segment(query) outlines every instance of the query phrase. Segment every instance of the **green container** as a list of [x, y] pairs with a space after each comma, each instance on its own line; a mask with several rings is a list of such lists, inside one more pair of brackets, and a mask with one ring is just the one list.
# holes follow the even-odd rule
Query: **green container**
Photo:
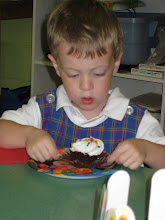
[[124, 5], [128, 8], [134, 8], [138, 7], [138, 1], [134, 0], [124, 0], [118, 1], [116, 2], [112, 0], [113, 1], [101, 1], [103, 2], [107, 5], [110, 10], [115, 10], [113, 9], [120, 5]]

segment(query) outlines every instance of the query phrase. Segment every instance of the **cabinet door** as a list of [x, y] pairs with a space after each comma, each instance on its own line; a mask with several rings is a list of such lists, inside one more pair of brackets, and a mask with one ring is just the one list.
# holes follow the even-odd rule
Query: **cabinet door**
[[46, 25], [49, 14], [50, 14], [60, 1], [61, 0], [47, 0], [49, 1], [41, 0], [34, 0], [33, 3], [33, 27], [32, 48], [32, 61], [31, 82], [31, 96], [35, 96], [34, 95], [43, 93], [53, 89], [58, 86], [61, 82], [58, 77], [57, 77], [54, 69], [50, 64], [47, 59], [47, 55], [49, 52], [47, 41]]

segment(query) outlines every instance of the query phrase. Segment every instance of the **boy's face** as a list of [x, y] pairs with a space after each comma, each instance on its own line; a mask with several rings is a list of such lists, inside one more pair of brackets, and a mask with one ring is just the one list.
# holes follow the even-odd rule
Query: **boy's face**
[[61, 43], [58, 48], [58, 58], [56, 61], [50, 54], [49, 57], [52, 62], [57, 74], [61, 77], [64, 87], [68, 95], [71, 100], [73, 105], [78, 108], [83, 115], [88, 119], [92, 118], [98, 115], [105, 106], [109, 96], [108, 92], [110, 88], [112, 77], [118, 70], [120, 64], [121, 56], [115, 61], [112, 54], [112, 50], [109, 49], [107, 54], [100, 57], [96, 56], [92, 59], [91, 57], [85, 58], [84, 57], [78, 58], [75, 56], [67, 54], [68, 50], [68, 45], [65, 43]]

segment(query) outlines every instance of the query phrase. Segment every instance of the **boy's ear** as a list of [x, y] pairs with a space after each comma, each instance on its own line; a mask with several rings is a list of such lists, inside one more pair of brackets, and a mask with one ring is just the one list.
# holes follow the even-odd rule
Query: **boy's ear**
[[49, 58], [52, 64], [55, 69], [56, 72], [59, 77], [60, 77], [60, 73], [58, 69], [58, 65], [57, 62], [51, 54], [48, 54], [48, 58]]
[[116, 59], [114, 67], [113, 75], [115, 75], [118, 71], [121, 61], [122, 55], [123, 57], [123, 53], [122, 51], [117, 59]]

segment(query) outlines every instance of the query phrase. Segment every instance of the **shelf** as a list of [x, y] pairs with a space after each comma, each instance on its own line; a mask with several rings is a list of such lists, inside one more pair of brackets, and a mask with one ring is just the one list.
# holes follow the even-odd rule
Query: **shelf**
[[120, 73], [120, 72], [114, 75], [114, 77], [117, 77], [131, 79], [145, 81], [159, 83], [163, 84], [164, 83], [164, 79], [157, 78], [155, 77], [149, 77], [138, 75], [131, 74], [130, 72], [124, 72]]
[[[154, 77], [149, 77], [138, 75], [131, 74], [130, 72], [126, 72], [122, 71], [123, 72], [119, 72], [114, 75], [114, 77], [126, 78], [129, 79], [138, 80], [152, 82], [163, 84], [164, 83], [164, 79], [162, 79]], [[53, 67], [52, 63], [48, 60], [46, 59], [42, 59], [40, 60], [36, 60], [35, 63], [36, 64], [47, 66]]]
[[35, 63], [36, 64], [47, 66], [49, 66], [53, 67], [52, 63], [48, 60], [46, 58], [45, 60], [43, 59], [41, 60], [36, 60]]

